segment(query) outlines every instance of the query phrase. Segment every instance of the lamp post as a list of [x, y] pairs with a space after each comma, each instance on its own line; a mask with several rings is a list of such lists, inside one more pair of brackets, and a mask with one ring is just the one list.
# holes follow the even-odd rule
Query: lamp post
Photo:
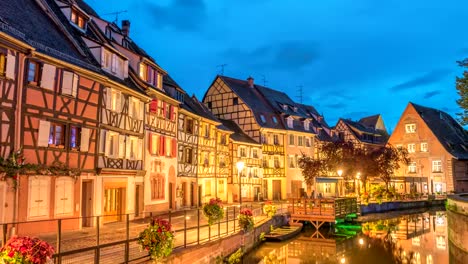
[[[338, 176], [341, 177], [343, 173], [343, 170], [342, 169], [338, 169], [337, 172]], [[341, 187], [340, 189], [342, 189]], [[337, 183], [338, 185], [338, 182]]]
[[245, 163], [242, 161], [238, 161], [236, 164], [238, 172], [238, 176], [239, 192], [239, 203], [240, 207], [242, 206], [242, 202], [241, 183], [241, 171], [243, 170]]

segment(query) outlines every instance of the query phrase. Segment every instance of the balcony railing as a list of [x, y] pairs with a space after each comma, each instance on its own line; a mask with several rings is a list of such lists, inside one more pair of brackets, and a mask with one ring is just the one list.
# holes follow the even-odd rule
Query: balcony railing
[[284, 146], [282, 145], [275, 145], [263, 144], [262, 146], [262, 150], [264, 154], [284, 154]]

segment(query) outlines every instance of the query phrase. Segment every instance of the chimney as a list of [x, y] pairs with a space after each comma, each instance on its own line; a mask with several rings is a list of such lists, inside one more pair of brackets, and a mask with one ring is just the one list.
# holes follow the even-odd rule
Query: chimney
[[128, 20], [122, 20], [122, 27], [121, 25], [123, 35], [125, 36], [129, 36], [130, 26], [130, 21]]
[[247, 79], [249, 88], [254, 88], [254, 80], [250, 75]]

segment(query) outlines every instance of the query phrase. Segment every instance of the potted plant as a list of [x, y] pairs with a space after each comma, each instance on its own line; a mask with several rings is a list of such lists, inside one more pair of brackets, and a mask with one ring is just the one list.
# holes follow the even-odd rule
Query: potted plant
[[12, 236], [0, 250], [0, 263], [5, 264], [13, 263], [34, 264], [44, 264], [51, 260], [52, 256], [54, 253], [54, 248], [45, 241], [38, 238], [25, 236], [24, 237]]
[[210, 226], [215, 222], [220, 220], [224, 218], [224, 210], [222, 206], [222, 202], [220, 198], [211, 198], [210, 201], [203, 206], [203, 213], [207, 219]]
[[142, 250], [146, 250], [149, 254], [152, 260], [156, 263], [160, 261], [164, 258], [170, 255], [173, 249], [174, 241], [174, 233], [172, 230], [171, 224], [167, 221], [159, 218], [153, 218], [149, 226], [139, 234], [137, 242], [140, 246]]
[[244, 230], [246, 232], [248, 232], [253, 229], [254, 225], [254, 221], [253, 214], [251, 210], [247, 208], [242, 208], [238, 217], [239, 219], [239, 224], [240, 228]]

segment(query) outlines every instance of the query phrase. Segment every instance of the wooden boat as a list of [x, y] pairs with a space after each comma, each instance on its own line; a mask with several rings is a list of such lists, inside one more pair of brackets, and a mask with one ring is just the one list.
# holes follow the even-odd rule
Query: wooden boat
[[272, 230], [269, 234], [265, 234], [264, 238], [267, 241], [273, 242], [284, 241], [294, 237], [301, 232], [303, 225], [302, 223], [295, 223], [293, 224], [279, 227]]

